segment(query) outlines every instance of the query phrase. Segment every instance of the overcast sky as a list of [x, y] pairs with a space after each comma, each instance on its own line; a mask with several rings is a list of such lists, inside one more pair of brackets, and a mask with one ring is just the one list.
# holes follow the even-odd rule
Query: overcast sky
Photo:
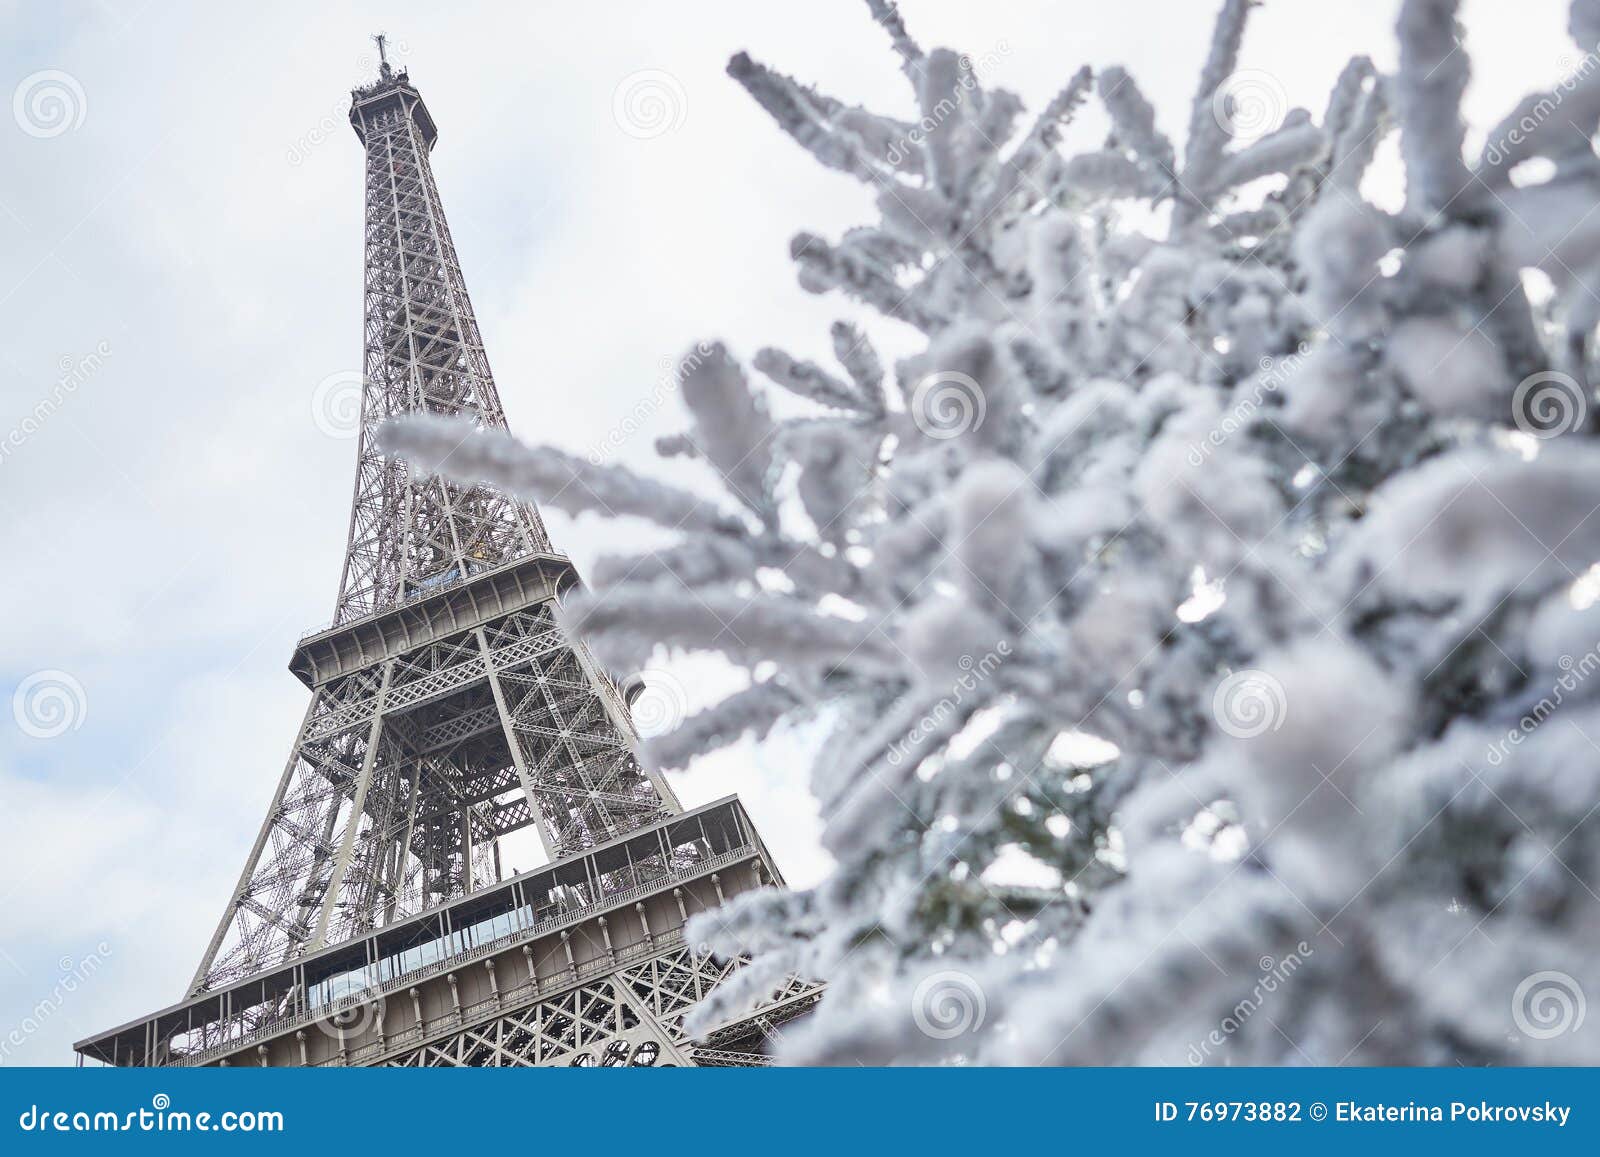
[[[722, 337], [742, 357], [769, 343], [822, 360], [832, 319], [861, 316], [845, 302], [802, 293], [787, 258], [787, 239], [802, 228], [830, 235], [871, 219], [865, 190], [809, 161], [723, 73], [727, 57], [741, 49], [840, 98], [911, 118], [910, 95], [886, 39], [857, 0], [797, 3], [419, 4], [0, 3], [0, 95], [12, 95], [11, 117], [0, 116], [0, 868], [0, 1063], [68, 1063], [71, 1041], [178, 1000], [225, 902], [285, 761], [308, 694], [284, 667], [296, 637], [331, 616], [345, 536], [355, 445], [313, 412], [319, 384], [360, 366], [361, 151], [345, 120], [349, 89], [376, 69], [369, 33], [384, 29], [440, 125], [435, 170], [510, 423], [520, 435], [586, 453], [653, 392], [673, 357], [701, 338]], [[1080, 64], [1129, 66], [1178, 138], [1216, 7], [1201, 0], [1121, 0], [1117, 3], [903, 0], [916, 37], [997, 61], [986, 82], [1012, 88], [1036, 111]], [[1242, 62], [1318, 114], [1342, 62], [1355, 51], [1391, 63], [1394, 0], [1272, 0], [1253, 19]], [[738, 790], [792, 883], [810, 884], [827, 872], [795, 739], [758, 752], [742, 747], [676, 780], [689, 806]], [[1479, 128], [1576, 63], [1559, 0], [1467, 4], [1476, 77], [1467, 108]], [[549, 514], [552, 537], [582, 565], [617, 540], [617, 527]], [[10, 702], [53, 681], [67, 690], [69, 718], [15, 727]], [[672, 398], [617, 453], [641, 464], [654, 437], [681, 425]], [[28, 421], [43, 399], [60, 400], [42, 421]]]

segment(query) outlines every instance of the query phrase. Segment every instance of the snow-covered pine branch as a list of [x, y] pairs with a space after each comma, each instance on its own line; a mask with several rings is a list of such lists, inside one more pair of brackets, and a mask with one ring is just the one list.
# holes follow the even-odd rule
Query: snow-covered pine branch
[[[416, 461], [548, 499], [563, 488], [682, 529], [679, 545], [606, 563], [569, 619], [613, 665], [643, 661], [655, 646], [720, 652], [751, 671], [749, 686], [654, 742], [664, 766], [798, 717], [823, 730], [811, 775], [836, 873], [806, 893], [757, 892], [695, 925], [690, 936], [754, 961], [719, 1001], [753, 1000], [791, 971], [829, 983], [818, 1011], [781, 1033], [780, 1060], [925, 1063], [1499, 1063], [1600, 1061], [1600, 1032], [1546, 1031], [1560, 998], [1600, 993], [1600, 706], [1600, 466], [1589, 409], [1600, 282], [1600, 190], [1592, 168], [1600, 105], [1593, 73], [1525, 100], [1468, 165], [1461, 97], [1469, 71], [1452, 0], [1402, 0], [1394, 77], [1359, 56], [1338, 77], [1321, 122], [1294, 110], [1250, 142], [1234, 131], [1240, 70], [1290, 73], [1296, 62], [1251, 59], [1245, 0], [1225, 0], [1180, 143], [1126, 71], [1062, 61], [1063, 93], [1020, 138], [1017, 98], [985, 88], [954, 51], [917, 46], [894, 4], [868, 0], [915, 92], [888, 117], [846, 107], [740, 55], [729, 69], [811, 156], [873, 189], [880, 219], [832, 240], [802, 232], [792, 245], [802, 289], [841, 296], [924, 335], [916, 354], [884, 368], [863, 325], [839, 323], [830, 336], [837, 369], [768, 351], [756, 365], [808, 409], [777, 408], [721, 347], [685, 374], [690, 429], [662, 449], [698, 458], [721, 493], [710, 499], [502, 443], [419, 428], [390, 442]], [[1397, 130], [1409, 197], [1397, 213], [1369, 200], [1373, 154]], [[1092, 89], [1112, 130], [1098, 142], [1066, 117]], [[1592, 51], [1600, 4], [1576, 0], [1570, 28]], [[1551, 278], [1554, 300], [1531, 306], [1521, 280], [1532, 269]], [[1532, 156], [1557, 162], [1542, 183], [1510, 172]]]

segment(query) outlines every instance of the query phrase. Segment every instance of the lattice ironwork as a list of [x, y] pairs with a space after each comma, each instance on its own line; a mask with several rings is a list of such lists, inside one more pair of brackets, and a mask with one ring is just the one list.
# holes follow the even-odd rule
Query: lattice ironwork
[[684, 1015], [744, 962], [722, 961], [684, 947], [635, 967], [624, 969], [605, 979], [491, 1018], [436, 1041], [389, 1056], [381, 1064], [403, 1067], [659, 1066], [746, 1067], [770, 1064], [764, 1050], [776, 1025], [805, 1011], [818, 995], [817, 987], [792, 979], [757, 1008], [753, 1017], [736, 1025], [731, 1038], [706, 1046], [689, 1040], [682, 1026]]
[[[556, 624], [548, 602], [535, 602], [441, 637], [406, 638], [405, 648], [318, 684], [263, 827], [189, 990], [193, 996], [461, 897], [501, 877], [498, 838], [532, 825], [550, 859], [577, 853], [682, 809], [663, 778], [641, 767], [626, 706], [612, 681]], [[416, 88], [385, 63], [379, 81], [352, 94], [351, 122], [366, 151], [364, 386], [356, 482], [334, 633], [402, 615], [422, 596], [458, 597], [471, 608], [475, 580], [528, 555], [553, 553], [536, 509], [492, 489], [417, 478], [376, 449], [375, 428], [394, 415], [425, 411], [466, 417], [482, 428], [506, 424], [428, 160], [438, 132]]]
[[485, 428], [505, 428], [506, 422], [428, 159], [438, 133], [421, 99], [403, 72], [392, 76], [386, 68], [379, 82], [354, 93], [350, 119], [366, 150], [364, 381], [357, 470], [347, 553], [335, 617], [340, 623], [397, 606], [418, 594], [454, 582], [534, 550], [548, 550], [549, 543], [537, 510], [488, 488], [411, 477], [403, 464], [380, 453], [375, 442], [376, 427], [395, 415], [424, 411], [466, 418]]

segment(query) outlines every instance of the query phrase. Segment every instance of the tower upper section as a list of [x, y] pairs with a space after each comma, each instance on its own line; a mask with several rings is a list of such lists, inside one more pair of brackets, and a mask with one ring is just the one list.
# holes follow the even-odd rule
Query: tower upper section
[[392, 416], [426, 412], [464, 418], [482, 428], [505, 428], [506, 422], [428, 159], [438, 131], [417, 89], [385, 60], [378, 81], [352, 92], [351, 123], [366, 152], [363, 356], [364, 379], [357, 469], [347, 551], [334, 621], [342, 623], [379, 613], [532, 552], [549, 552], [549, 543], [536, 509], [485, 486], [412, 478], [404, 464], [378, 451], [376, 429]]
[[391, 115], [411, 118], [417, 123], [420, 137], [429, 151], [437, 139], [437, 129], [417, 89], [410, 84], [406, 70], [394, 71], [385, 63], [380, 79], [366, 86], [352, 90], [351, 123], [359, 139], [366, 144], [369, 123], [376, 127], [386, 124]]

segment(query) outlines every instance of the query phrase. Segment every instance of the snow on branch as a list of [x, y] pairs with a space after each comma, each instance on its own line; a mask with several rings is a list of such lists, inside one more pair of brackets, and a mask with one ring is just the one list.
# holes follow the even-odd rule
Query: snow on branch
[[[645, 665], [661, 648], [721, 653], [748, 682], [653, 743], [645, 756], [672, 769], [741, 738], [804, 737], [832, 877], [800, 893], [765, 888], [697, 919], [690, 934], [749, 962], [693, 1024], [732, 1016], [793, 974], [827, 982], [820, 1006], [776, 1035], [775, 1057], [789, 1063], [1523, 1064], [1600, 1062], [1600, 1036], [1535, 1024], [1541, 985], [1600, 994], [1600, 827], [1591, 737], [1600, 733], [1600, 481], [1592, 336], [1600, 316], [1600, 189], [1591, 178], [1600, 93], [1593, 73], [1531, 97], [1492, 133], [1475, 174], [1464, 166], [1462, 94], [1470, 73], [1453, 0], [1404, 0], [1393, 76], [1359, 56], [1340, 72], [1321, 120], [1296, 109], [1249, 141], [1231, 116], [1250, 2], [1224, 0], [1180, 142], [1161, 133], [1155, 108], [1123, 68], [1080, 69], [1027, 129], [1018, 102], [948, 48], [918, 48], [893, 4], [868, 0], [915, 88], [914, 123], [844, 106], [739, 55], [729, 69], [814, 160], [869, 184], [873, 219], [832, 239], [801, 231], [790, 248], [802, 289], [862, 307], [808, 350], [759, 352], [755, 379], [721, 346], [684, 367], [685, 431], [658, 444], [711, 470], [714, 499], [438, 422], [394, 428], [384, 444], [421, 467], [502, 484], [515, 493], [682, 525], [674, 546], [607, 557], [562, 616], [615, 669]], [[1397, 124], [1408, 204], [1391, 212], [1373, 153]], [[1577, 0], [1570, 29], [1592, 48], [1600, 4]], [[1073, 111], [1097, 98], [1111, 133], [1091, 141]], [[1550, 301], [1530, 300], [1523, 279], [1554, 286]]]
[[488, 482], [509, 493], [572, 513], [589, 511], [646, 518], [668, 528], [730, 531], [739, 524], [714, 506], [688, 493], [616, 465], [600, 466], [549, 447], [528, 448], [503, 431], [480, 429], [465, 420], [425, 415], [396, 418], [381, 429], [380, 446], [386, 452], [406, 458], [418, 471], [443, 475], [459, 482]]

